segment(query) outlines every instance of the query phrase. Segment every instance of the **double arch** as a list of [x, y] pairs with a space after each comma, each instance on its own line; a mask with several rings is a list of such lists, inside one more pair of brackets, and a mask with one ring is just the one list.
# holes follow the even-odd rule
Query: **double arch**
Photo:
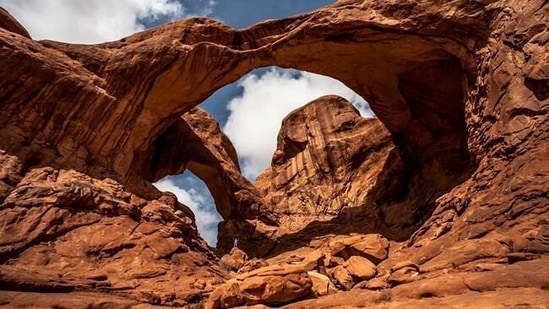
[[[62, 145], [60, 153], [73, 165], [82, 166], [90, 160], [103, 167], [88, 172], [104, 175], [106, 171], [143, 195], [154, 194], [155, 190], [143, 191], [143, 184], [180, 172], [186, 165], [172, 160], [156, 160], [159, 139], [164, 138], [162, 151], [184, 148], [188, 141], [181, 139], [179, 123], [180, 117], [221, 87], [238, 79], [255, 68], [274, 65], [317, 73], [338, 79], [368, 101], [372, 109], [391, 134], [411, 174], [415, 169], [433, 162], [450, 174], [470, 163], [464, 109], [470, 81], [475, 79], [476, 62], [472, 51], [486, 39], [480, 35], [487, 26], [477, 17], [478, 22], [460, 23], [461, 17], [483, 14], [482, 7], [468, 6], [472, 12], [445, 10], [446, 3], [436, 12], [429, 13], [430, 24], [421, 20], [429, 10], [429, 4], [379, 6], [352, 1], [340, 1], [335, 4], [310, 13], [282, 20], [264, 22], [244, 30], [235, 30], [218, 22], [203, 18], [186, 19], [133, 35], [120, 41], [88, 46], [46, 41], [38, 43], [29, 40], [24, 42], [29, 49], [56, 57], [57, 61], [47, 66], [26, 63], [14, 71], [42, 70], [44, 74], [33, 75], [39, 82], [28, 84], [34, 87], [49, 85], [41, 89], [22, 88], [11, 93], [41, 93], [55, 86], [55, 91], [74, 91], [79, 99], [73, 109], [56, 107], [73, 105], [61, 93], [47, 107], [51, 117], [41, 122], [15, 123], [6, 122], [5, 127], [16, 127], [30, 136], [40, 135], [54, 145]], [[218, 205], [219, 212], [225, 219], [238, 216], [245, 218], [258, 216], [257, 205], [235, 205], [229, 201], [227, 207]], [[51, 72], [65, 76], [49, 86]], [[59, 133], [58, 119], [63, 119], [63, 132]], [[6, 56], [6, 61], [19, 56], [15, 53]], [[38, 104], [36, 100], [27, 100], [27, 104]], [[397, 16], [409, 16], [403, 20]]]

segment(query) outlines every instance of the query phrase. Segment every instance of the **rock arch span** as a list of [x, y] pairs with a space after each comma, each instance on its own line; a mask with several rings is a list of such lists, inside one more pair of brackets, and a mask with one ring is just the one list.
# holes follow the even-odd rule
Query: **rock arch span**
[[[373, 110], [389, 131], [409, 173], [433, 161], [450, 172], [467, 168], [470, 160], [478, 162], [498, 139], [493, 133], [487, 140], [482, 134], [500, 120], [513, 125], [502, 132], [522, 129], [532, 113], [520, 109], [506, 117], [490, 115], [483, 118], [485, 98], [497, 105], [500, 101], [489, 93], [486, 84], [494, 85], [492, 89], [503, 89], [502, 81], [510, 78], [497, 75], [486, 77], [493, 69], [490, 56], [482, 49], [491, 44], [488, 39], [503, 20], [500, 14], [505, 5], [491, 5], [491, 1], [441, 3], [435, 8], [427, 1], [395, 3], [373, 3], [358, 1], [341, 1], [311, 13], [277, 21], [267, 21], [239, 32], [217, 22], [200, 18], [181, 21], [136, 34], [120, 41], [88, 46], [46, 41], [36, 42], [8, 31], [0, 31], [2, 66], [11, 73], [0, 82], [3, 109], [0, 115], [2, 148], [20, 155], [27, 164], [46, 164], [79, 169], [100, 177], [114, 177], [144, 196], [154, 196], [156, 192], [147, 186], [148, 182], [181, 169], [181, 164], [168, 160], [155, 160], [159, 138], [175, 149], [183, 148], [186, 142], [180, 139], [179, 118], [218, 88], [237, 79], [254, 68], [270, 65], [300, 69], [333, 77], [343, 82], [369, 101]], [[527, 102], [540, 102], [543, 98], [543, 70], [529, 63], [528, 83], [523, 87]], [[261, 204], [252, 195], [250, 204], [232, 203], [227, 207], [220, 206], [220, 213], [226, 217], [258, 218]], [[523, 44], [544, 29], [538, 27], [508, 44]], [[540, 10], [543, 6], [532, 5], [528, 10]], [[544, 20], [543, 10], [535, 15]], [[530, 53], [539, 58], [534, 46]], [[538, 105], [526, 104], [527, 111]], [[276, 219], [260, 218], [268, 222]]]
[[[20, 139], [32, 143], [41, 135], [44, 143], [60, 145], [60, 154], [66, 161], [94, 160], [129, 183], [138, 182], [141, 177], [151, 181], [165, 166], [152, 171], [143, 168], [151, 158], [151, 146], [179, 117], [217, 89], [255, 68], [268, 65], [297, 68], [337, 78], [371, 102], [372, 108], [407, 153], [420, 160], [428, 158], [438, 149], [451, 152], [465, 147], [465, 131], [462, 112], [467, 76], [474, 77], [474, 60], [469, 49], [482, 39], [481, 34], [486, 25], [479, 21], [476, 32], [471, 32], [471, 26], [460, 25], [458, 17], [483, 13], [482, 6], [473, 12], [440, 13], [429, 15], [433, 21], [428, 28], [417, 22], [424, 14], [413, 14], [418, 8], [402, 5], [379, 8], [373, 5], [369, 8], [358, 2], [342, 2], [312, 13], [280, 21], [269, 21], [238, 32], [208, 18], [184, 20], [131, 36], [121, 41], [89, 46], [44, 41], [40, 43], [27, 40], [13, 50], [4, 51], [4, 61], [14, 72], [13, 77], [4, 81], [3, 99], [8, 102], [23, 96], [29, 106], [41, 105], [41, 119], [30, 119], [23, 123], [18, 119], [4, 119], [4, 131], [21, 130]], [[45, 59], [27, 62], [18, 67], [9, 66], [26, 57], [24, 49], [39, 51], [56, 59], [55, 64]], [[396, 21], [385, 16], [410, 14], [408, 19]], [[9, 33], [3, 33], [4, 43], [9, 37]], [[53, 76], [60, 78], [51, 83]]]

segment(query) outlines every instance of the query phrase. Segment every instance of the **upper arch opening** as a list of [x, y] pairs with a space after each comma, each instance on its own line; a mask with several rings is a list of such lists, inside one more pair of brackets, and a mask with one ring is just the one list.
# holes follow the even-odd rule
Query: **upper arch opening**
[[[374, 116], [367, 102], [352, 90], [337, 80], [321, 75], [290, 69], [284, 69], [277, 67], [266, 67], [251, 71], [233, 84], [228, 85], [219, 90], [201, 105], [218, 119], [224, 133], [229, 137], [236, 149], [243, 174], [248, 179], [253, 182], [257, 177], [270, 163], [275, 150], [277, 137], [283, 118], [294, 110], [319, 97], [326, 95], [338, 95], [344, 97], [355, 106], [364, 117], [370, 117]], [[223, 93], [216, 97], [219, 92]]]
[[[235, 148], [235, 152], [230, 151], [229, 156], [237, 154], [242, 173], [249, 181], [254, 182], [258, 175], [270, 165], [277, 145], [277, 136], [281, 128], [283, 118], [296, 109], [324, 95], [338, 95], [344, 97], [354, 105], [363, 117], [374, 117], [366, 101], [342, 83], [329, 77], [291, 69], [284, 69], [277, 67], [266, 67], [253, 70], [234, 83], [224, 86], [203, 102], [199, 107], [203, 108], [217, 119], [221, 130], [228, 136]], [[211, 234], [217, 232], [217, 227], [213, 228], [211, 218], [219, 217], [214, 201], [207, 190], [193, 175], [188, 169], [194, 169], [208, 184], [217, 197], [217, 208], [227, 208], [231, 198], [220, 198], [220, 192], [225, 190], [227, 182], [217, 183], [213, 178], [222, 176], [214, 171], [215, 167], [207, 166], [214, 164], [213, 160], [208, 163], [195, 158], [189, 162], [181, 161], [182, 169], [187, 169], [184, 174], [166, 176], [154, 184], [162, 191], [172, 191], [182, 203], [188, 205], [194, 210], [199, 231], [211, 246], [216, 246]], [[208, 126], [215, 132], [188, 127], [198, 137], [207, 138], [208, 134], [222, 134], [216, 127]], [[151, 162], [152, 166], [158, 165], [160, 160], [166, 160], [165, 156], [157, 154]], [[228, 181], [238, 182], [240, 180], [232, 178]], [[198, 125], [187, 116], [186, 120]], [[216, 157], [220, 161], [228, 158]], [[161, 138], [159, 145], [166, 141]], [[192, 151], [187, 146], [185, 151]], [[210, 142], [204, 138], [203, 143]], [[226, 191], [223, 196], [230, 195]], [[198, 147], [198, 141], [194, 146]], [[227, 142], [226, 147], [230, 146]]]

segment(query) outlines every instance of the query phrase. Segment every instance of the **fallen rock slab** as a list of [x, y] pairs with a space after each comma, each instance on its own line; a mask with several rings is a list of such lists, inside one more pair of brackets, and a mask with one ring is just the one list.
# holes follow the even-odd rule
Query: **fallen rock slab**
[[336, 293], [338, 292], [337, 288], [335, 287], [333, 283], [328, 276], [319, 273], [314, 271], [307, 272], [311, 280], [312, 284], [312, 289], [316, 296], [323, 296]]
[[346, 268], [352, 276], [365, 280], [371, 279], [375, 276], [377, 272], [376, 267], [372, 262], [365, 258], [358, 256], [353, 256], [345, 262]]

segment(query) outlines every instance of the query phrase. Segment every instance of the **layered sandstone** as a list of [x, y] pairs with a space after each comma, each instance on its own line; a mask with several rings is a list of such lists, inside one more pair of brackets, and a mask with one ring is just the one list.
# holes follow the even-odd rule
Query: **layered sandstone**
[[[227, 136], [222, 132], [216, 120], [204, 110], [196, 107], [192, 109], [177, 120], [162, 134], [157, 139], [151, 149], [153, 156], [150, 163], [141, 167], [140, 173], [148, 179], [157, 180], [169, 174], [180, 174], [188, 169], [205, 182], [216, 202], [218, 211], [223, 218], [230, 219], [253, 216], [259, 214], [259, 208], [263, 206], [263, 200], [256, 188], [241, 174], [236, 151]], [[272, 214], [266, 213], [261, 218], [267, 222], [274, 222]], [[183, 144], [178, 147], [174, 147], [173, 140]]]
[[[314, 220], [328, 221], [340, 214], [368, 203], [373, 203], [376, 199], [374, 191], [382, 185], [390, 188], [389, 179], [382, 180], [380, 174], [395, 170], [393, 177], [398, 177], [403, 167], [399, 157], [393, 154], [393, 162], [387, 162], [391, 153], [396, 151], [390, 135], [378, 119], [363, 119], [354, 107], [342, 98], [334, 96], [320, 98], [290, 113], [282, 122], [281, 130], [278, 136], [278, 145], [273, 157], [271, 166], [259, 176], [255, 184], [260, 191], [271, 211], [279, 216], [283, 226], [295, 232], [301, 229]], [[363, 212], [372, 213], [372, 209]]]
[[[45, 41], [40, 43], [2, 32], [3, 44], [10, 47], [2, 51], [3, 66], [12, 73], [3, 79], [5, 109], [1, 134], [6, 148], [15, 153], [24, 151], [35, 154], [42, 161], [75, 167], [100, 175], [110, 173], [130, 185], [140, 187], [155, 171], [143, 172], [143, 167], [151, 164], [157, 138], [175, 128], [169, 127], [185, 112], [189, 110], [218, 88], [236, 79], [255, 67], [273, 64], [307, 70], [338, 78], [369, 100], [375, 112], [413, 163], [436, 158], [454, 164], [467, 159], [464, 116], [462, 112], [466, 87], [465, 79], [474, 77], [476, 72], [475, 44], [482, 45], [489, 32], [488, 16], [495, 8], [476, 5], [455, 7], [450, 3], [434, 8], [428, 3], [419, 2], [416, 6], [381, 3], [369, 5], [351, 2], [342, 2], [316, 12], [281, 21], [266, 22], [245, 30], [235, 31], [219, 23], [205, 19], [191, 19], [153, 29], [116, 42], [87, 46]], [[39, 112], [28, 115], [15, 112], [15, 102], [24, 101], [23, 110], [30, 110], [41, 102]], [[177, 172], [178, 166], [172, 167], [155, 166], [159, 170]], [[183, 141], [172, 140], [173, 148], [183, 146]], [[385, 16], [409, 16], [399, 21]], [[429, 26], [420, 21], [429, 15]]]
[[[464, 305], [484, 306], [482, 298], [460, 299], [452, 295], [483, 293], [495, 304], [498, 296], [509, 298], [509, 304], [545, 304], [548, 275], [549, 215], [549, 130], [548, 7], [545, 1], [371, 1], [343, 0], [314, 12], [278, 21], [267, 21], [243, 30], [234, 30], [218, 22], [201, 18], [184, 20], [139, 33], [119, 41], [95, 45], [78, 45], [30, 39], [25, 29], [4, 11], [0, 11], [0, 164], [0, 223], [2, 230], [0, 245], [2, 303], [21, 306], [36, 305], [73, 307], [112, 304], [136, 305], [143, 302], [176, 306], [198, 303], [232, 274], [222, 272], [210, 250], [197, 235], [192, 213], [171, 196], [158, 192], [149, 182], [190, 168], [204, 179], [215, 197], [218, 210], [224, 218], [219, 241], [221, 251], [228, 252], [236, 236], [249, 256], [270, 255], [269, 265], [277, 265], [281, 259], [305, 259], [310, 250], [321, 250], [341, 233], [382, 234], [391, 241], [386, 257], [376, 262], [375, 278], [356, 283], [347, 262], [358, 250], [351, 244], [333, 261], [341, 267], [326, 276], [343, 289], [353, 290], [299, 303], [293, 307], [333, 307], [393, 301], [396, 307], [414, 298], [441, 297], [439, 305], [462, 299]], [[254, 187], [240, 175], [234, 150], [209, 116], [193, 108], [218, 88], [241, 77], [251, 69], [268, 65], [279, 65], [323, 74], [339, 79], [369, 101], [378, 120], [362, 120], [338, 98], [325, 97], [286, 118], [273, 164]], [[275, 281], [299, 294], [266, 293], [230, 303], [283, 303], [315, 295], [312, 281], [304, 269]], [[241, 276], [234, 289], [256, 294], [266, 283], [261, 267]], [[436, 300], [417, 300], [417, 306], [437, 304]], [[71, 292], [70, 298], [41, 292]], [[226, 299], [222, 291], [211, 300]]]
[[[2, 165], [2, 184], [9, 183], [10, 177], [14, 186], [3, 200], [0, 210], [1, 237], [0, 242], [0, 288], [5, 291], [0, 296], [3, 303], [23, 292], [60, 293], [73, 293], [77, 299], [86, 292], [104, 293], [104, 296], [92, 295], [74, 303], [79, 307], [97, 303], [96, 296], [103, 302], [117, 304], [135, 304], [143, 302], [162, 305], [184, 305], [198, 301], [216, 285], [223, 281], [224, 276], [215, 263], [215, 257], [206, 244], [198, 235], [194, 222], [194, 215], [187, 207], [181, 204], [170, 194], [163, 195], [157, 200], [147, 200], [126, 191], [122, 185], [111, 179], [96, 179], [77, 171], [42, 167], [24, 168], [18, 158], [2, 152], [0, 158]], [[37, 297], [41, 306], [66, 306], [65, 302], [54, 297]]]
[[0, 28], [4, 29], [17, 34], [25, 37], [30, 38], [30, 35], [26, 29], [12, 16], [5, 9], [0, 7]]

